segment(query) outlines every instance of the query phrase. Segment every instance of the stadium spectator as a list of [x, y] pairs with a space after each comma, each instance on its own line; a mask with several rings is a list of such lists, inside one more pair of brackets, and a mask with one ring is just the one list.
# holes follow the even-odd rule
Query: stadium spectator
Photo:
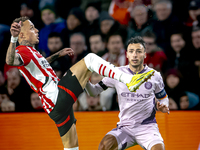
[[2, 101], [1, 107], [1, 111], [4, 112], [14, 112], [15, 110], [15, 103], [9, 100], [10, 99], [6, 99]]
[[172, 33], [177, 32], [183, 30], [183, 25], [179, 20], [177, 17], [172, 14], [172, 3], [168, 0], [161, 0], [154, 4], [154, 8], [157, 18], [158, 19], [154, 22], [153, 29], [153, 30], [156, 35], [157, 39], [156, 43], [157, 43], [159, 47], [160, 47], [164, 50], [165, 54], [170, 47], [170, 35], [171, 37]]
[[13, 68], [7, 71], [7, 89], [10, 96], [10, 100], [14, 102], [15, 104], [15, 111], [18, 112], [28, 112], [32, 111], [31, 102], [30, 104], [29, 98], [30, 100], [30, 95], [32, 91], [24, 79], [24, 78], [21, 77], [19, 72], [17, 68]]
[[143, 36], [142, 35], [144, 41], [146, 45], [146, 58], [144, 59], [144, 63], [148, 65], [149, 67], [153, 68], [158, 71], [162, 73], [165, 72], [166, 68], [166, 64], [167, 58], [165, 54], [161, 48], [157, 46], [156, 41], [156, 37], [154, 33], [150, 31], [148, 31], [144, 33]]
[[42, 111], [43, 112], [44, 111], [42, 105], [42, 103], [37, 93], [33, 92], [34, 93], [31, 93], [30, 97], [30, 101], [32, 106], [34, 110], [34, 111], [39, 112], [37, 111]]
[[99, 19], [101, 10], [101, 2], [99, 1], [95, 2], [92, 2], [88, 3], [85, 9], [85, 15], [87, 22], [88, 20], [88, 25], [87, 23], [85, 34], [86, 32], [85, 37], [86, 35], [86, 43], [88, 47], [88, 51], [90, 51], [89, 40], [90, 34], [91, 36], [94, 32], [99, 31], [100, 31]]
[[27, 1], [26, 2], [21, 4], [20, 16], [23, 17], [29, 17], [29, 18], [34, 24], [36, 28], [40, 30], [43, 26], [44, 28], [44, 23], [42, 22], [41, 17], [40, 11], [38, 7], [38, 1], [31, 1], [33, 0], [29, 1], [31, 0]]
[[131, 20], [129, 22], [129, 27], [126, 29], [128, 30], [128, 34], [127, 39], [131, 39], [129, 38], [137, 36], [142, 36], [146, 31], [151, 30], [152, 30], [152, 27], [151, 18], [148, 13], [148, 8], [144, 5], [137, 5], [139, 6], [135, 6], [131, 12]]
[[2, 71], [0, 69], [0, 87], [4, 86], [5, 82], [5, 78]]
[[78, 32], [83, 32], [81, 33], [85, 34], [85, 31], [87, 23], [85, 17], [84, 12], [78, 7], [76, 7], [71, 9], [66, 20], [67, 28], [63, 29], [61, 33], [61, 35], [63, 39], [64, 43], [64, 47], [69, 47], [70, 45], [70, 36], [75, 33]]
[[172, 99], [174, 98], [169, 97], [169, 109], [172, 110], [178, 110], [178, 106], [177, 103]]
[[128, 23], [130, 19], [130, 12], [132, 9], [134, 0], [112, 0], [109, 8], [109, 15], [110, 15], [117, 21], [121, 24], [124, 25], [128, 26]]
[[46, 6], [49, 5], [53, 6], [55, 4], [55, 0], [39, 0], [39, 2], [38, 6], [40, 10]]
[[[74, 110], [80, 111], [80, 108], [83, 107], [84, 107], [83, 110], [86, 111], [102, 111], [103, 109], [100, 103], [100, 97], [99, 95], [95, 97], [89, 96], [85, 91], [78, 97], [80, 98], [76, 101], [79, 101], [76, 105], [75, 103], [75, 106], [72, 106], [76, 109]], [[78, 106], [79, 102], [80, 102], [80, 106]]]
[[70, 47], [74, 50], [74, 54], [71, 58], [72, 65], [74, 64], [83, 58], [88, 54], [86, 43], [85, 36], [81, 33], [75, 33], [71, 35], [70, 38]]
[[185, 88], [182, 76], [180, 72], [176, 69], [169, 69], [164, 75], [164, 77], [165, 89], [168, 94], [168, 97], [173, 99], [176, 103], [179, 109], [179, 105], [180, 93], [181, 93], [185, 91]]
[[[198, 69], [194, 64], [194, 55], [193, 57], [194, 52], [191, 46], [187, 44], [183, 37], [184, 36], [180, 33], [176, 33], [171, 35], [171, 46], [173, 50], [173, 53], [170, 54], [172, 55], [168, 55], [168, 63], [170, 66], [170, 68], [177, 68], [181, 73], [184, 79], [185, 85], [185, 86], [189, 88], [187, 90], [197, 93], [198, 93], [198, 87], [197, 89], [194, 85], [194, 83], [198, 84], [199, 82]], [[187, 71], [185, 71], [185, 68], [187, 68]], [[190, 50], [190, 51], [188, 54], [188, 50]]]
[[195, 50], [193, 57], [194, 55], [195, 66], [199, 67], [198, 68], [199, 76], [200, 79], [200, 27], [196, 27], [198, 26], [194, 27], [193, 26], [192, 34], [191, 32], [193, 46], [194, 48], [194, 52]]
[[110, 35], [109, 34], [107, 41], [107, 46], [108, 52], [102, 56], [103, 59], [115, 65], [116, 66], [121, 66], [126, 65], [128, 64], [128, 60], [126, 56], [126, 51], [124, 47], [123, 40], [123, 38], [120, 33], [114, 33]]
[[200, 47], [200, 27], [194, 27], [191, 34], [192, 40], [193, 45], [195, 49], [199, 51]]
[[186, 25], [192, 27], [190, 26], [195, 26], [199, 23], [198, 18], [200, 19], [199, 16], [200, 18], [200, 0], [191, 0], [189, 4], [189, 8], [188, 6], [189, 12], [189, 18], [186, 24]]
[[92, 52], [100, 56], [106, 52], [105, 47], [106, 49], [106, 45], [105, 41], [100, 33], [98, 33], [94, 34], [96, 33], [92, 34], [89, 38], [90, 46], [91, 53]]
[[45, 25], [46, 26], [42, 28], [39, 33], [39, 38], [40, 40], [39, 45], [38, 45], [40, 50], [44, 52], [44, 55], [46, 55], [46, 57], [50, 55], [50, 52], [47, 45], [48, 41], [48, 37], [51, 32], [56, 32], [60, 33], [65, 27], [66, 29], [66, 23], [64, 22], [59, 23], [55, 23], [56, 17], [56, 15], [54, 7], [50, 5], [46, 5], [48, 6], [43, 7], [41, 11], [41, 14], [42, 20]]
[[100, 29], [103, 36], [104, 34], [104, 38], [106, 34], [107, 35], [113, 25], [114, 25], [115, 21], [108, 13], [109, 12], [103, 11], [102, 11], [100, 15], [99, 21], [100, 23]]
[[9, 97], [8, 92], [6, 87], [2, 86], [0, 88], [0, 105], [1, 107], [1, 103], [5, 100], [9, 100]]
[[95, 97], [92, 97], [87, 94], [86, 95], [86, 96], [88, 107], [86, 110], [87, 111], [102, 111], [102, 106], [100, 104], [100, 96], [99, 95]]
[[88, 22], [89, 22], [89, 26], [93, 28], [89, 28], [91, 29], [95, 28], [96, 29], [99, 25], [99, 20], [98, 20], [100, 15], [101, 9], [101, 2], [92, 2], [88, 3], [85, 9], [85, 17]]
[[195, 62], [195, 66], [199, 67], [198, 68], [199, 76], [200, 79], [200, 27], [196, 27], [198, 26], [195, 27], [194, 26], [191, 34], [192, 38], [192, 42], [194, 49], [194, 53], [193, 58]]
[[199, 110], [199, 96], [196, 94], [191, 92], [185, 91], [187, 92], [184, 92], [181, 94], [179, 103], [181, 111], [182, 110], [192, 110], [190, 109], [195, 110]]
[[[55, 32], [53, 32], [49, 34], [48, 39], [48, 48], [50, 51], [50, 55], [52, 55], [59, 51], [60, 50], [64, 48], [63, 45], [64, 45], [60, 34]], [[60, 70], [62, 72], [61, 75], [62, 76], [71, 66], [71, 60], [69, 56], [67, 55], [68, 56], [58, 58], [55, 63], [53, 61], [50, 65], [54, 66], [56, 69], [56, 71]], [[61, 67], [56, 67], [56, 66], [60, 66]]]

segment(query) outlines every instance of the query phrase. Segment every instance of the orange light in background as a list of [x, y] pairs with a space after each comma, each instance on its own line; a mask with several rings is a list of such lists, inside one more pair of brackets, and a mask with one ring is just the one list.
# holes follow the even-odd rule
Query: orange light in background
[[[28, 150], [63, 150], [62, 143], [56, 126], [46, 113], [0, 113], [0, 150]], [[197, 150], [200, 140], [200, 111], [171, 111], [170, 115], [164, 114], [159, 112], [155, 115], [158, 123], [159, 129], [165, 142], [166, 150]], [[101, 140], [107, 132], [116, 127], [116, 123], [118, 122], [118, 111], [112, 112], [75, 112], [75, 116], [77, 120], [77, 128], [79, 143], [80, 150], [94, 150], [98, 149], [98, 145]], [[128, 149], [130, 150], [142, 150], [142, 148], [138, 146], [134, 147]]]

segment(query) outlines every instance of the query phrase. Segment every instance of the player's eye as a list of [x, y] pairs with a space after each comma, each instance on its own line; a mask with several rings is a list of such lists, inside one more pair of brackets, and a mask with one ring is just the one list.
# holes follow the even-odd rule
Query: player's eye
[[133, 53], [132, 49], [131, 51], [130, 49], [129, 53]]

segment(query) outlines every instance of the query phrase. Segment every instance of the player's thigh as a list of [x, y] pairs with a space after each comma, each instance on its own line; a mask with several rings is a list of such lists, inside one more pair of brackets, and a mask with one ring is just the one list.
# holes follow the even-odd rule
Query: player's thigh
[[136, 143], [134, 138], [127, 133], [129, 132], [126, 127], [118, 127], [114, 129], [107, 133], [105, 137], [102, 140], [99, 146], [99, 150], [118, 150], [125, 149], [132, 146], [136, 145], [138, 143]]
[[76, 126], [77, 125], [73, 124], [67, 133], [61, 137], [61, 138], [64, 148], [69, 148], [78, 147], [78, 138], [76, 128]]
[[[152, 150], [151, 149], [153, 146], [158, 144], [158, 146], [162, 145], [164, 147], [163, 139], [159, 131], [157, 124], [156, 124], [150, 123], [152, 124], [142, 125], [139, 127], [134, 130], [136, 130], [135, 135], [136, 142], [143, 148], [148, 150]], [[158, 150], [160, 150], [159, 148]]]
[[118, 150], [118, 143], [116, 138], [115, 137], [115, 136], [108, 134], [106, 135], [105, 135], [101, 142], [100, 142], [98, 150]]
[[86, 66], [84, 59], [81, 60], [71, 67], [70, 69], [72, 73], [72, 76], [75, 75], [83, 89], [85, 88], [86, 84], [88, 81], [92, 73]]

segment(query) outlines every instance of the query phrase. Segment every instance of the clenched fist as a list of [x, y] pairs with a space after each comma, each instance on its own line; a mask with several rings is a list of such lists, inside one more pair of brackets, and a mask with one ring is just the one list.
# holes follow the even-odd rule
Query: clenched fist
[[10, 31], [12, 36], [14, 37], [18, 37], [19, 34], [21, 30], [21, 20], [19, 23], [15, 22], [11, 24], [11, 26]]

